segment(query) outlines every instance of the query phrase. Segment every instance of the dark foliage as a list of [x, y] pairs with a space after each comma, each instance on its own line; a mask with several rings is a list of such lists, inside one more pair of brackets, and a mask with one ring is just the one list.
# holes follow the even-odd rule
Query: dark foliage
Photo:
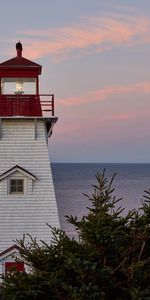
[[105, 172], [102, 174], [97, 173], [96, 177], [97, 181], [97, 185], [93, 185], [94, 193], [90, 196], [86, 195], [87, 199], [91, 203], [88, 209], [88, 214], [79, 221], [77, 217], [67, 216], [67, 221], [73, 225], [78, 233], [79, 241], [69, 237], [61, 230], [54, 228], [50, 228], [53, 232], [53, 240], [51, 246], [43, 242], [43, 246], [39, 246], [35, 239], [31, 239], [30, 245], [26, 245], [25, 239], [16, 242], [20, 247], [20, 254], [33, 270], [30, 274], [25, 273], [14, 272], [7, 275], [4, 279], [2, 289], [2, 293], [5, 300], [31, 300], [29, 299], [42, 300], [100, 300], [146, 300], [150, 299], [150, 192], [146, 190], [142, 206], [140, 210], [132, 210], [124, 217], [122, 213], [122, 208], [118, 206], [121, 200], [113, 196], [114, 192], [112, 185], [113, 179], [109, 182], [105, 176]]

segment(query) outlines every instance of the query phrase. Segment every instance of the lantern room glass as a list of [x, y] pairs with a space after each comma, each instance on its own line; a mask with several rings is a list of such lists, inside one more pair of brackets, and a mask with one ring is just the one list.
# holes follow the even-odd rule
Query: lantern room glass
[[17, 94], [22, 95], [26, 94], [35, 95], [36, 93], [36, 78], [2, 78], [1, 81], [1, 93], [5, 95], [10, 94], [8, 95]]

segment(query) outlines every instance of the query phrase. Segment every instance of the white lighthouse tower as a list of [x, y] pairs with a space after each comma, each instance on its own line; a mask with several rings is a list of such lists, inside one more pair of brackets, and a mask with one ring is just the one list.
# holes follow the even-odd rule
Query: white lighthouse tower
[[50, 94], [39, 95], [39, 77], [42, 67], [38, 64], [27, 59], [22, 56], [22, 45], [19, 41], [16, 45], [17, 56], [0, 64], [0, 160], [0, 273], [5, 273], [13, 264], [21, 271], [24, 267], [23, 263], [15, 263], [13, 255], [17, 253], [17, 247], [14, 241], [23, 237], [23, 234], [29, 233], [32, 237], [36, 237], [38, 241], [42, 240], [49, 242], [51, 238], [50, 230], [46, 223], [59, 228], [59, 221], [56, 201], [51, 170], [48, 151], [48, 138], [51, 135], [53, 126], [57, 119], [54, 115], [54, 95]]

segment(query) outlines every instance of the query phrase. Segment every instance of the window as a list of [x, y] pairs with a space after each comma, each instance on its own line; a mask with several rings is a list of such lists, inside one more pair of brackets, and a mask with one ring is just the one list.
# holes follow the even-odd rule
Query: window
[[1, 88], [2, 94], [36, 94], [36, 78], [25, 78], [19, 77], [21, 78], [2, 78], [1, 81]]
[[10, 182], [10, 194], [14, 194], [16, 193], [23, 194], [24, 192], [24, 180], [22, 179], [11, 179]]

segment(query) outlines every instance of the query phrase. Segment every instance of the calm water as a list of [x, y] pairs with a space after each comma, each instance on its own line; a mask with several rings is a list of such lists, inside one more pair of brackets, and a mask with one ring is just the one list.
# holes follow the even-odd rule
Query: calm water
[[80, 217], [86, 214], [86, 208], [89, 204], [86, 198], [83, 193], [91, 194], [92, 189], [91, 185], [96, 183], [95, 175], [97, 172], [102, 172], [105, 167], [107, 177], [110, 178], [115, 172], [117, 173], [114, 182], [115, 191], [115, 195], [120, 198], [121, 196], [123, 199], [121, 203], [127, 212], [130, 209], [139, 207], [141, 204], [141, 199], [143, 195], [145, 188], [147, 191], [150, 187], [150, 164], [96, 164], [90, 163], [85, 164], [77, 163], [74, 164], [70, 163], [52, 163], [52, 169], [54, 182], [56, 195], [58, 206], [59, 211], [60, 221], [62, 228], [69, 233], [72, 233], [74, 230], [71, 225], [66, 222], [65, 215], [72, 215]]

